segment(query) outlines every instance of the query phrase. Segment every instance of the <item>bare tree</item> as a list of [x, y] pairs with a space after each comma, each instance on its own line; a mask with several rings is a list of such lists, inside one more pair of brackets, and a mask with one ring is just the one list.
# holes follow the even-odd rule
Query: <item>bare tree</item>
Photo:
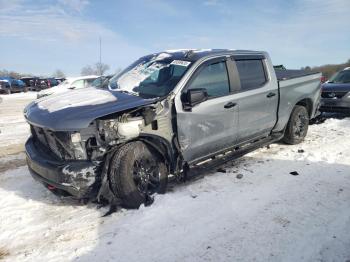
[[[344, 69], [345, 67], [349, 67], [350, 65], [350, 59], [348, 59], [348, 61], [344, 63], [338, 64], [330, 64], [313, 67], [312, 66], [311, 70], [317, 72], [322, 72], [323, 76], [324, 76], [328, 79], [329, 78], [334, 74], [339, 71]], [[311, 67], [305, 67], [301, 69], [308, 69]]]
[[110, 67], [110, 66], [106, 64], [98, 62], [98, 63], [95, 64], [96, 72], [97, 75], [102, 75], [111, 68]]
[[94, 66], [88, 65], [82, 68], [81, 73], [81, 75], [102, 75], [107, 72], [110, 68], [110, 66], [106, 64], [97, 62]]
[[65, 78], [66, 77], [63, 71], [59, 69], [57, 69], [53, 74], [54, 77], [57, 78]]
[[81, 74], [82, 76], [89, 75], [93, 75], [95, 74], [95, 70], [89, 65], [86, 66], [81, 69]]

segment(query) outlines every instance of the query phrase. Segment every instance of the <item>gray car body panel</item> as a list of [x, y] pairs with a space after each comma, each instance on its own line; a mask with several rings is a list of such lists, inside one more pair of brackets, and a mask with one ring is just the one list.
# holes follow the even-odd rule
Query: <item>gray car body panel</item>
[[280, 103], [278, 110], [278, 121], [275, 127], [275, 131], [282, 131], [285, 127], [288, 121], [292, 111], [295, 106], [298, 102], [303, 100], [307, 100], [311, 102], [311, 106], [310, 119], [315, 116], [318, 108], [319, 107], [321, 91], [320, 84], [321, 73], [316, 73], [314, 74], [296, 78], [285, 80], [279, 81]]
[[[177, 115], [177, 125], [179, 142], [184, 160], [188, 162], [196, 162], [202, 157], [214, 152], [219, 151], [268, 134], [272, 132], [282, 132], [287, 124], [291, 113], [295, 105], [300, 101], [304, 99], [309, 99], [312, 105], [310, 117], [314, 116], [319, 103], [320, 93], [320, 73], [311, 74], [306, 76], [280, 81], [277, 80], [270, 57], [266, 52], [244, 51], [232, 51], [225, 54], [206, 57], [196, 62], [179, 83], [175, 89], [175, 104]], [[268, 81], [264, 86], [249, 91], [232, 93], [226, 96], [208, 100], [192, 108], [191, 112], [184, 110], [181, 99], [181, 94], [190, 78], [199, 67], [203, 63], [208, 60], [224, 56], [230, 57], [236, 55], [260, 55], [264, 55], [266, 59], [264, 60]], [[223, 108], [224, 102], [236, 102], [237, 104], [231, 112]], [[275, 93], [275, 97], [267, 98], [266, 95], [271, 92]]]
[[[87, 127], [94, 120], [100, 117], [130, 109], [154, 103], [156, 99], [144, 99], [140, 97], [116, 91], [98, 89], [94, 88], [86, 88], [84, 89], [76, 90], [58, 95], [49, 96], [33, 102], [26, 107], [24, 111], [25, 116], [28, 122], [36, 126], [43, 127], [55, 131], [78, 131]], [[81, 103], [74, 101], [74, 97], [84, 100], [84, 95], [87, 94], [93, 99], [90, 105], [87, 100], [85, 103]]]

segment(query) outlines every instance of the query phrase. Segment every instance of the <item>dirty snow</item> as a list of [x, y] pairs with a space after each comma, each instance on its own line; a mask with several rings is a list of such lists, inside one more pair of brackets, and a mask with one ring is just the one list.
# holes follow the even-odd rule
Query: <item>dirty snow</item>
[[[155, 203], [149, 207], [142, 207], [138, 210], [121, 210], [107, 217], [101, 217], [108, 210], [104, 208], [98, 209], [95, 204], [82, 205], [70, 199], [57, 197], [31, 178], [25, 165], [0, 173], [0, 253], [4, 261], [190, 261], [346, 261], [350, 259], [350, 141], [348, 137], [350, 129], [350, 118], [341, 120], [329, 118], [325, 123], [311, 126], [305, 142], [299, 145], [291, 146], [280, 144], [274, 144], [269, 148], [260, 149], [222, 167], [226, 172], [213, 172], [185, 184], [172, 186], [167, 194], [156, 196]], [[7, 156], [9, 161], [24, 157], [23, 156]], [[22, 132], [19, 128], [13, 128], [13, 133]], [[7, 114], [1, 111], [1, 120]], [[294, 171], [298, 172], [298, 176], [290, 175]]]

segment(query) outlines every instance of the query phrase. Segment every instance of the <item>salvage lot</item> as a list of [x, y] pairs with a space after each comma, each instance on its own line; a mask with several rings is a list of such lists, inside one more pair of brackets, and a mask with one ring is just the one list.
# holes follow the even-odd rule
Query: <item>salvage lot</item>
[[172, 187], [166, 195], [157, 195], [153, 205], [135, 210], [121, 210], [107, 217], [101, 217], [109, 210], [105, 208], [97, 209], [95, 204], [82, 205], [70, 199], [57, 197], [32, 179], [24, 163], [23, 144], [30, 132], [22, 116], [23, 106], [35, 98], [35, 93], [30, 92], [25, 94], [14, 94], [10, 96], [0, 96], [3, 100], [0, 106], [0, 136], [1, 140], [0, 155], [0, 258], [10, 261], [60, 261], [64, 260], [85, 261], [105, 260], [116, 261], [139, 261], [141, 256], [145, 261], [267, 261], [345, 261], [350, 259], [350, 164], [350, 141], [348, 137], [350, 129], [350, 119], [328, 119], [325, 123], [311, 126], [305, 142], [295, 146], [276, 144], [249, 154], [224, 166], [225, 172], [209, 173], [202, 178]]

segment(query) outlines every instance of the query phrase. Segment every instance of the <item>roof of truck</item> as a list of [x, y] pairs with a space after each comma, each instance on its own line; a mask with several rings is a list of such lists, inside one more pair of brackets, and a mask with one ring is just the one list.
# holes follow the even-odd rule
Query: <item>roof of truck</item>
[[162, 58], [165, 58], [170, 57], [175, 60], [182, 60], [194, 62], [202, 58], [210, 56], [219, 55], [225, 55], [229, 54], [236, 55], [261, 55], [265, 54], [261, 51], [242, 50], [222, 49], [178, 49], [176, 50], [165, 50], [167, 51], [152, 54], [152, 56], [158, 56]]

